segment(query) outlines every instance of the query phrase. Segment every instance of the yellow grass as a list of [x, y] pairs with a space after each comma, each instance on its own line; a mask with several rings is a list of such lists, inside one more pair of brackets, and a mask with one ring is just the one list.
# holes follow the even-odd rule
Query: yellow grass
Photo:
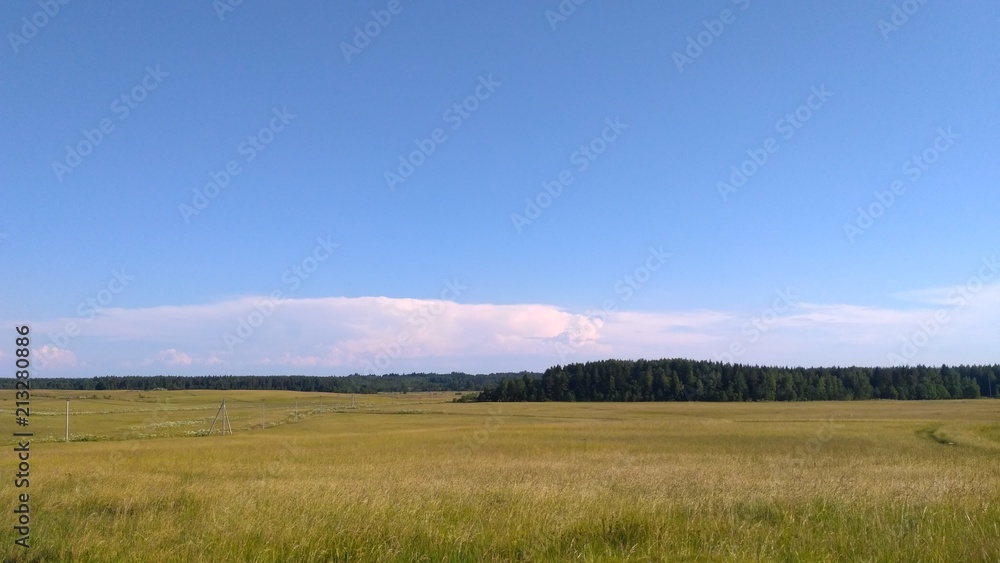
[[[589, 404], [453, 404], [453, 394], [358, 395], [352, 408], [350, 395], [267, 392], [40, 392], [32, 397], [31, 429], [36, 435], [31, 454], [32, 548], [15, 547], [10, 510], [0, 553], [5, 560], [72, 561], [540, 561], [544, 560], [631, 561], [999, 561], [1000, 551], [1000, 401], [715, 404], [683, 403]], [[208, 428], [224, 395], [236, 435], [204, 437], [190, 435]], [[0, 498], [12, 506], [14, 454], [9, 447]], [[66, 394], [74, 398], [71, 434], [91, 441], [62, 442]], [[13, 432], [13, 393], [0, 394], [0, 414]], [[260, 399], [265, 400], [268, 428], [260, 430]]]

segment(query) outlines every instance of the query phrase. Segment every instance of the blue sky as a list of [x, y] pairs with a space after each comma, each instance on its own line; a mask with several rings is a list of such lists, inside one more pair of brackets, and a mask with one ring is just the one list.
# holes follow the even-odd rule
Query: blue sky
[[[176, 2], [121, 4], [34, 0], [0, 5], [4, 86], [0, 91], [0, 317], [7, 326], [31, 324], [39, 375], [254, 373], [346, 374], [421, 371], [510, 371], [599, 358], [678, 357], [786, 365], [996, 363], [1000, 293], [997, 254], [1000, 51], [996, 2], [968, 1], [959, 8], [934, 0], [767, 3], [751, 0], [674, 3], [585, 1], [424, 3], [407, 0], [340, 3]], [[11, 361], [14, 332], [0, 342], [0, 361]]]

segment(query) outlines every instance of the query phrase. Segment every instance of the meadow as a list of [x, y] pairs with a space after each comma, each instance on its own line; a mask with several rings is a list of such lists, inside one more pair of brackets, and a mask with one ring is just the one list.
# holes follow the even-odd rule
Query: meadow
[[[798, 403], [453, 403], [456, 394], [346, 395], [260, 391], [39, 392], [31, 399], [31, 548], [14, 546], [13, 513], [7, 509], [0, 558], [10, 561], [1000, 561], [1000, 402], [993, 400], [900, 402], [890, 401]], [[8, 445], [0, 496], [9, 508], [16, 499], [14, 438], [3, 438]], [[205, 435], [224, 397], [234, 433]], [[15, 432], [13, 391], [0, 392], [0, 415]], [[71, 398], [70, 443], [64, 443], [65, 398]]]

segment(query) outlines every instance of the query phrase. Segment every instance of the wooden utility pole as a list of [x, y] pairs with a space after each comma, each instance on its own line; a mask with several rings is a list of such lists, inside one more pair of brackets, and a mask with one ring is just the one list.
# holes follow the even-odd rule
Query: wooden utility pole
[[223, 420], [221, 430], [222, 435], [225, 435], [226, 427], [229, 426], [229, 432], [232, 436], [233, 431], [230, 423], [226, 406], [225, 399], [223, 399], [209, 432], [209, 436], [214, 430], [214, 428], [221, 414], [223, 416]]

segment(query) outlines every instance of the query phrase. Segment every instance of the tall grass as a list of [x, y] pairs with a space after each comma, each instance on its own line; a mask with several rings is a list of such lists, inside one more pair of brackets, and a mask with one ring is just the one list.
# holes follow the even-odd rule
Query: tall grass
[[[768, 404], [451, 404], [451, 395], [370, 397], [351, 410], [349, 397], [313, 397], [341, 407], [294, 418], [280, 406], [295, 401], [289, 394], [260, 394], [274, 405], [274, 426], [252, 430], [240, 423], [234, 436], [128, 439], [114, 429], [144, 424], [135, 412], [110, 413], [92, 421], [108, 441], [35, 444], [32, 453], [32, 548], [16, 548], [8, 525], [0, 555], [6, 560], [73, 561], [539, 561], [543, 560], [650, 561], [995, 561], [1000, 560], [1000, 430], [995, 401]], [[203, 419], [209, 410], [181, 410], [218, 401], [219, 395], [168, 396], [172, 421]], [[14, 500], [12, 479], [2, 480], [0, 498]]]

